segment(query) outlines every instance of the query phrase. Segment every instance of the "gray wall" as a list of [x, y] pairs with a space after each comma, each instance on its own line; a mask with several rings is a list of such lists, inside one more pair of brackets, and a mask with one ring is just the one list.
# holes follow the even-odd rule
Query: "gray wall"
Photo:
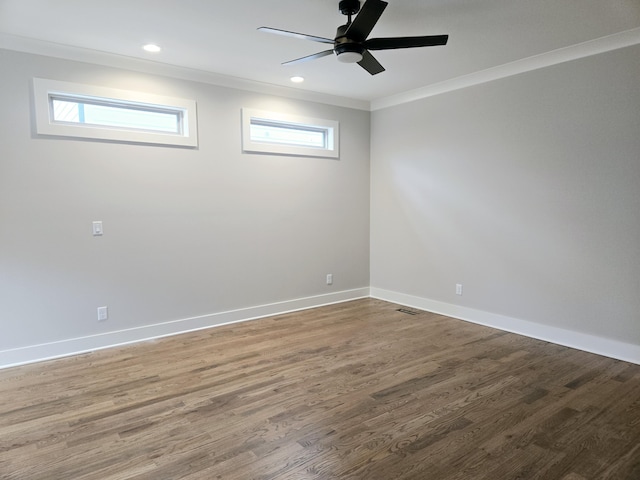
[[[94, 335], [214, 313], [369, 287], [369, 112], [330, 106], [51, 58], [0, 50], [0, 119], [0, 345], [1, 350]], [[200, 144], [198, 150], [41, 137], [34, 134], [31, 89], [33, 76], [187, 98], [197, 100]], [[241, 154], [241, 107], [271, 110], [340, 121], [341, 160]], [[105, 236], [92, 238], [91, 221], [103, 220]], [[97, 323], [96, 307], [109, 305], [110, 320]], [[334, 285], [326, 286], [325, 274], [334, 274]]]
[[[372, 116], [371, 253], [371, 288], [379, 289], [498, 315], [640, 345], [640, 61], [640, 47], [634, 46], [530, 72], [374, 112]], [[464, 284], [463, 296], [455, 296], [455, 283]]]
[[[294, 299], [347, 299], [355, 290], [395, 293], [433, 305], [463, 308], [472, 317], [487, 313], [516, 323], [521, 322], [640, 345], [640, 91], [640, 47], [634, 46], [385, 109], [372, 113], [40, 56], [0, 50], [0, 119], [0, 365], [132, 339], [131, 329], [168, 324], [168, 328], [148, 331], [163, 334], [181, 330], [183, 324], [174, 320], [205, 316], [194, 327], [217, 323], [217, 313], [240, 310], [235, 319], [260, 311], [249, 307], [304, 305]], [[31, 89], [33, 76], [196, 99], [198, 105], [200, 144], [197, 150], [40, 137], [34, 134]], [[244, 106], [341, 121], [341, 160], [241, 154], [240, 145], [240, 109]], [[110, 320], [98, 324], [95, 309], [102, 304], [110, 307]], [[105, 237], [91, 237], [92, 220], [104, 221]], [[13, 354], [17, 349], [58, 343], [60, 348]], [[105, 341], [64, 343], [69, 340], [103, 337]], [[455, 296], [455, 283], [464, 284], [464, 296]], [[334, 273], [334, 286], [325, 285], [325, 274]], [[638, 347], [630, 355], [640, 358]]]

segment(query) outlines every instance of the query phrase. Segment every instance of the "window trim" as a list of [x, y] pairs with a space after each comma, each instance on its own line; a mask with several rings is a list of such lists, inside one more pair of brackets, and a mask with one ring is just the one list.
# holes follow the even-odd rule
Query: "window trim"
[[[196, 102], [194, 100], [163, 96], [140, 92], [38, 78], [33, 78], [34, 103], [36, 122], [36, 132], [41, 135], [45, 135], [115, 141], [134, 143], [166, 145], [185, 147], [198, 147]], [[120, 107], [127, 105], [143, 110], [152, 111], [174, 112], [179, 115], [181, 126], [176, 133], [79, 123], [59, 122], [53, 120], [52, 100], [60, 97], [77, 101], [87, 100]]]
[[[242, 148], [245, 153], [261, 153], [307, 157], [339, 158], [339, 121], [313, 118], [249, 108], [242, 108]], [[270, 143], [251, 140], [251, 124], [254, 119], [264, 123], [280, 124], [286, 127], [305, 127], [311, 130], [323, 130], [327, 132], [327, 144], [325, 148], [289, 145], [282, 143]]]

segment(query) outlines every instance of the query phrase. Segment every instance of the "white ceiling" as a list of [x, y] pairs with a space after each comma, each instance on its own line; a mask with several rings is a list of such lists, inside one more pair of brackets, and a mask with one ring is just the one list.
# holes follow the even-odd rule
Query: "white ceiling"
[[[30, 39], [146, 60], [270, 84], [291, 87], [290, 75], [303, 75], [307, 81], [296, 88], [370, 102], [530, 57], [640, 27], [640, 0], [390, 0], [387, 8], [370, 37], [450, 34], [448, 46], [372, 52], [388, 71], [372, 77], [357, 65], [339, 63], [333, 55], [294, 66], [281, 66], [281, 62], [326, 50], [324, 44], [258, 32], [257, 27], [264, 26], [333, 38], [337, 27], [347, 19], [338, 10], [338, 0], [40, 0], [0, 0], [0, 34], [22, 40]], [[158, 54], [145, 53], [140, 46], [150, 42], [156, 43], [164, 49]]]

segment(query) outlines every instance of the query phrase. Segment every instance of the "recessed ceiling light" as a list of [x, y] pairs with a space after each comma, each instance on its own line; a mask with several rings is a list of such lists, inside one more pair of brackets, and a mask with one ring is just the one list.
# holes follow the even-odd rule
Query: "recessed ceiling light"
[[158, 45], [152, 44], [147, 44], [143, 46], [143, 48], [144, 50], [151, 53], [157, 53], [161, 51], [161, 49]]
[[304, 78], [300, 76], [294, 76], [290, 78], [291, 82], [296, 83], [300, 83], [304, 82]]

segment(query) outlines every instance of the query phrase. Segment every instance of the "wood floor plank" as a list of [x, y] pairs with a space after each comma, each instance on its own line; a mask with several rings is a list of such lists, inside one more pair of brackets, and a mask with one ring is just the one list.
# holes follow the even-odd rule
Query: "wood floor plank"
[[640, 479], [640, 366], [583, 352], [426, 312], [402, 313], [401, 306], [370, 298], [237, 324], [0, 371], [0, 478], [4, 480], [89, 480], [332, 479], [545, 480]]

